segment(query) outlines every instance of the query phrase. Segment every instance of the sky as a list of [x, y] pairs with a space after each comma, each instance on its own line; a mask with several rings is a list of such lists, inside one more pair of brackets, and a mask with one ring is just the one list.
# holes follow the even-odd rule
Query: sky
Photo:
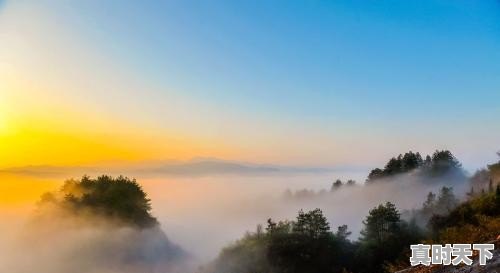
[[497, 160], [496, 151], [500, 150], [500, 128], [496, 119], [500, 113], [500, 1], [421, 0], [414, 1], [106, 1], [0, 0], [0, 168], [33, 165], [95, 165], [207, 157], [249, 162], [301, 166], [358, 166], [367, 169], [380, 166], [390, 157], [409, 150], [431, 153], [437, 149], [450, 149], [470, 171]]

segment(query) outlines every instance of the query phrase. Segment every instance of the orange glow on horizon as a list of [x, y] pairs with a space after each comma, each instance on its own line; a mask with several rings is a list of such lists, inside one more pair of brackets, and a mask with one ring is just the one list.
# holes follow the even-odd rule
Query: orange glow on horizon
[[230, 152], [224, 144], [183, 135], [163, 128], [149, 128], [143, 125], [135, 125], [125, 120], [120, 120], [116, 117], [103, 116], [90, 109], [80, 106], [50, 102], [42, 96], [45, 92], [42, 87], [35, 87], [28, 83], [22, 84], [20, 80], [14, 80], [4, 74], [0, 79], [4, 81], [0, 82], [0, 168], [25, 166], [30, 165], [59, 165], [63, 166], [88, 165], [116, 162], [130, 162], [171, 159], [184, 160], [200, 156], [209, 156], [226, 157]]
[[54, 191], [61, 182], [53, 179], [44, 179], [5, 174], [0, 174], [0, 208], [10, 207], [15, 208], [32, 207], [44, 192]]
[[[149, 132], [145, 130], [115, 126], [111, 126], [107, 129], [98, 127], [92, 128], [88, 124], [76, 123], [82, 127], [78, 128], [73, 125], [63, 121], [28, 119], [11, 122], [0, 135], [0, 150], [2, 154], [0, 158], [0, 167], [8, 167], [32, 165], [60, 165], [64, 166], [98, 164], [104, 162], [127, 162], [172, 159], [184, 160], [203, 155], [221, 154], [222, 149], [218, 150], [207, 149], [206, 144], [189, 138], [173, 137], [158, 132], [138, 134], [134, 131]], [[224, 146], [216, 144], [214, 148], [221, 148]]]

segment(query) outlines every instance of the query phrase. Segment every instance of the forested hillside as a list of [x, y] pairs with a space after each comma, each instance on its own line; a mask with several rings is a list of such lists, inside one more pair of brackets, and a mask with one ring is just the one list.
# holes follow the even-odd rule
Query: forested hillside
[[[429, 178], [431, 183], [438, 181], [449, 181], [449, 186], [442, 186], [438, 192], [429, 192], [421, 207], [408, 211], [401, 211], [393, 203], [380, 200], [381, 204], [370, 210], [363, 221], [363, 228], [359, 237], [350, 233], [346, 225], [332, 227], [320, 208], [305, 212], [300, 210], [295, 220], [282, 219], [278, 220], [268, 219], [266, 225], [258, 227], [254, 232], [248, 232], [245, 236], [222, 250], [218, 258], [200, 271], [204, 273], [289, 273], [346, 272], [361, 273], [394, 272], [409, 267], [410, 244], [423, 243], [474, 243], [490, 241], [500, 234], [500, 184], [489, 183], [489, 188], [468, 195], [462, 198], [455, 195], [452, 186], [462, 183], [468, 187], [474, 183], [472, 179], [468, 180], [460, 162], [448, 151], [437, 151], [432, 155], [422, 159], [419, 153], [410, 152], [391, 159], [383, 169], [375, 169], [371, 171], [365, 187], [376, 187], [378, 183], [389, 182], [394, 177], [403, 174]], [[332, 192], [352, 183], [344, 183], [337, 181], [332, 184]], [[495, 176], [488, 171], [488, 177]]]

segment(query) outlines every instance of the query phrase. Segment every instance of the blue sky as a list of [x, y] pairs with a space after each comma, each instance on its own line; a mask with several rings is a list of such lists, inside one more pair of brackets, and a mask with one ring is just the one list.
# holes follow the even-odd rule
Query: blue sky
[[498, 97], [500, 59], [500, 3], [496, 1], [372, 1], [247, 1], [229, 1], [225, 2], [207, 1], [160, 4], [150, 1], [145, 4], [121, 4], [109, 2], [104, 6], [96, 1], [82, 6], [75, 4], [66, 13], [69, 17], [81, 12], [80, 26], [88, 39], [98, 47], [149, 80], [184, 90], [194, 97], [220, 103], [234, 103], [249, 111], [259, 110], [302, 116], [346, 115], [353, 118], [376, 114], [393, 118], [393, 111], [405, 118], [418, 118], [420, 113], [406, 111], [408, 106], [419, 108], [424, 104], [431, 113], [454, 116], [460, 112], [448, 113], [441, 111], [444, 101], [451, 106], [468, 107], [474, 102], [483, 104], [473, 112], [492, 110]]
[[[470, 166], [478, 166], [495, 159], [495, 150], [500, 149], [500, 127], [496, 125], [500, 110], [500, 1], [494, 1], [216, 1], [39, 1], [7, 1], [2, 13], [12, 12], [18, 20], [29, 14], [25, 32], [19, 31], [20, 35], [37, 36], [28, 31], [35, 24], [43, 35], [34, 38], [36, 47], [24, 49], [42, 57], [44, 63], [60, 64], [61, 69], [41, 80], [58, 82], [60, 78], [84, 82], [99, 78], [94, 89], [64, 88], [63, 94], [70, 102], [82, 99], [105, 115], [119, 116], [126, 121], [150, 124], [187, 135], [195, 135], [224, 142], [241, 154], [248, 150], [257, 151], [254, 157], [243, 159], [311, 164], [374, 164], [393, 154], [411, 149], [427, 152], [443, 148], [454, 149]], [[65, 67], [86, 62], [71, 75]], [[361, 159], [367, 152], [371, 154], [366, 160]]]

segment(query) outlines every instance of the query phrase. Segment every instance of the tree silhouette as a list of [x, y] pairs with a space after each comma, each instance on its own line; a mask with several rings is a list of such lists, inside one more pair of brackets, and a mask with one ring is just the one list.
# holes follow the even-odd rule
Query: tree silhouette
[[311, 238], [319, 238], [326, 235], [330, 234], [330, 227], [328, 221], [319, 208], [313, 210], [306, 213], [300, 210], [295, 223], [293, 226], [293, 232], [300, 234], [306, 235]]
[[395, 175], [410, 172], [414, 170], [420, 170], [419, 174], [428, 176], [441, 177], [448, 175], [454, 175], [459, 177], [457, 178], [465, 178], [465, 174], [460, 163], [453, 155], [450, 151], [446, 150], [439, 151], [437, 150], [433, 153], [432, 157], [427, 155], [423, 161], [421, 154], [410, 151], [401, 156], [401, 154], [396, 157], [392, 157], [386, 164], [383, 169], [377, 168], [370, 171], [367, 180], [370, 183], [384, 178], [388, 178]]
[[135, 180], [120, 176], [116, 178], [104, 175], [93, 179], [87, 176], [83, 176], [80, 180], [70, 180], [66, 181], [57, 194], [60, 198], [53, 194], [44, 194], [40, 202], [40, 206], [49, 203], [54, 204], [74, 214], [85, 213], [117, 220], [126, 224], [131, 224], [141, 228], [154, 226], [158, 224], [157, 220], [150, 214], [151, 208], [150, 201], [141, 187]]
[[399, 230], [400, 214], [393, 203], [389, 202], [383, 205], [382, 204], [375, 208], [369, 211], [369, 214], [366, 218], [364, 222], [365, 227], [362, 232], [363, 239], [361, 240], [368, 241], [373, 241], [379, 244], [381, 244], [393, 234]]
[[399, 258], [400, 253], [407, 248], [409, 244], [419, 241], [420, 233], [415, 225], [409, 225], [400, 219], [400, 214], [393, 203], [387, 202], [369, 211], [369, 213], [364, 222], [364, 228], [361, 233], [360, 244], [358, 251], [359, 262], [364, 264], [359, 270], [359, 272], [384, 272], [383, 264], [387, 262], [392, 262]]
[[341, 180], [339, 179], [338, 179], [332, 184], [331, 189], [331, 191], [334, 191], [340, 189], [343, 184]]

